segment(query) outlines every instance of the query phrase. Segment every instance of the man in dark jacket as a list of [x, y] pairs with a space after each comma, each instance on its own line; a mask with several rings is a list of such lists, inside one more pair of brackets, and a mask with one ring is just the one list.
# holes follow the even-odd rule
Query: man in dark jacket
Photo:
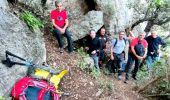
[[161, 46], [165, 47], [166, 45], [166, 43], [161, 39], [162, 38], [158, 36], [156, 31], [152, 31], [150, 36], [146, 37], [146, 41], [148, 42], [148, 50], [146, 63], [147, 63], [148, 70], [150, 70], [152, 67], [152, 63], [153, 65], [154, 61], [159, 60], [160, 56], [159, 58], [160, 52], [160, 48]]
[[87, 40], [86, 45], [86, 49], [89, 55], [93, 58], [95, 66], [98, 71], [100, 70], [99, 67], [98, 61], [99, 57], [98, 59], [98, 54], [100, 47], [100, 43], [97, 37], [96, 36], [96, 32], [93, 30], [91, 30], [89, 36], [90, 36]]
[[97, 37], [99, 40], [100, 44], [99, 57], [99, 66], [101, 67], [103, 62], [105, 58], [106, 48], [107, 38], [105, 32], [106, 34], [106, 31], [104, 27], [103, 26], [100, 30], [100, 32], [98, 36]]

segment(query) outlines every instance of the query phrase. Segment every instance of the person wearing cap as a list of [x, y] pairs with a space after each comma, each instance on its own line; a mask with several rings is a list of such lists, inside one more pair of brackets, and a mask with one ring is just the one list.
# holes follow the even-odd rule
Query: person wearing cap
[[156, 31], [151, 31], [151, 35], [147, 37], [146, 36], [146, 40], [148, 43], [148, 50], [146, 62], [148, 69], [149, 70], [153, 69], [152, 68], [152, 66], [155, 61], [160, 59], [160, 55], [159, 57], [160, 53], [160, 50], [161, 46], [164, 47], [166, 46], [166, 43], [161, 39], [162, 38], [158, 36]]
[[69, 22], [68, 23], [68, 18], [66, 10], [63, 10], [62, 7], [62, 3], [59, 1], [55, 1], [55, 3], [56, 9], [52, 10], [50, 15], [54, 29], [55, 36], [58, 41], [58, 42], [60, 49], [60, 53], [63, 53], [63, 47], [64, 45], [62, 39], [62, 35], [66, 37], [67, 38], [68, 48], [69, 53], [71, 53], [73, 50], [71, 35], [71, 31], [70, 33], [67, 29]]
[[137, 38], [132, 39], [131, 43], [130, 44], [130, 50], [129, 52], [127, 64], [125, 74], [126, 72], [125, 79], [125, 83], [127, 83], [127, 81], [129, 78], [129, 73], [134, 62], [135, 62], [135, 66], [133, 71], [132, 72], [132, 77], [135, 81], [136, 79], [136, 75], [138, 71], [140, 65], [143, 59], [145, 59], [147, 55], [147, 50], [148, 44], [146, 40], [144, 39], [145, 35], [145, 34], [146, 33], [143, 32], [139, 33]]
[[87, 52], [94, 61], [95, 66], [97, 70], [97, 71], [101, 71], [100, 70], [98, 62], [99, 58], [98, 55], [100, 47], [100, 42], [98, 38], [97, 39], [95, 30], [90, 30], [89, 34], [89, 38], [87, 38], [86, 44], [86, 48], [84, 48], [88, 51]]

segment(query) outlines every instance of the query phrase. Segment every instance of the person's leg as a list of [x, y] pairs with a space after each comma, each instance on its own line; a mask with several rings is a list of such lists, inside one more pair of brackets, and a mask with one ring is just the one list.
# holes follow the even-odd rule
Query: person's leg
[[124, 67], [125, 61], [124, 57], [120, 55], [119, 57], [118, 64], [119, 64], [118, 77], [119, 81], [121, 78], [121, 76], [123, 72], [125, 69]]
[[110, 73], [114, 73], [112, 64], [113, 62], [113, 60], [109, 59], [109, 60], [106, 65]]
[[93, 55], [92, 56], [92, 57], [94, 61], [95, 66], [98, 71], [100, 71], [100, 69], [98, 63], [98, 58], [97, 54]]
[[152, 69], [153, 59], [152, 61], [152, 56], [148, 55], [146, 61], [147, 66], [148, 70], [151, 70]]
[[133, 55], [129, 53], [128, 55], [128, 59], [125, 69], [125, 74], [126, 72], [125, 77], [125, 83], [128, 79], [129, 81], [129, 73], [131, 73], [131, 68], [134, 62], [134, 58]]
[[67, 30], [69, 29], [66, 29], [65, 32], [64, 36], [67, 38], [68, 47], [68, 51], [71, 52], [73, 51], [73, 47], [72, 43], [71, 32]]
[[138, 71], [139, 67], [141, 63], [141, 60], [140, 60], [136, 58], [135, 59], [135, 66], [132, 74], [132, 78], [136, 80], [136, 75]]
[[100, 50], [99, 55], [99, 66], [101, 67], [104, 60], [104, 51], [102, 50]]
[[61, 33], [56, 27], [54, 30], [55, 36], [58, 42], [60, 48], [64, 48], [63, 47], [62, 34]]

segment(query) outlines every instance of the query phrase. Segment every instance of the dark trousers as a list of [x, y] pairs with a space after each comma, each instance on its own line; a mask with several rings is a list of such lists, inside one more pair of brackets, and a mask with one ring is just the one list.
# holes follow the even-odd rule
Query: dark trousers
[[104, 50], [100, 50], [99, 53], [99, 61], [102, 61], [103, 62], [105, 58], [105, 51]]
[[54, 30], [55, 36], [58, 41], [59, 47], [62, 48], [63, 48], [64, 44], [62, 39], [62, 35], [66, 37], [67, 39], [68, 47], [68, 51], [71, 52], [73, 51], [72, 41], [71, 37], [71, 33], [66, 29], [64, 34], [60, 34], [62, 33], [56, 28], [54, 28]]
[[125, 64], [124, 53], [118, 54], [113, 53], [114, 59], [115, 60], [109, 60], [107, 63], [108, 70], [112, 73], [113, 71], [113, 73], [118, 72], [118, 76], [119, 74], [120, 76], [125, 69]]
[[135, 66], [133, 71], [132, 72], [132, 77], [136, 77], [137, 71], [138, 73], [139, 66], [140, 66], [142, 61], [138, 59], [131, 53], [129, 53], [128, 56], [128, 60], [125, 70], [126, 76], [126, 80], [130, 79], [129, 78], [129, 74], [131, 71], [133, 63], [135, 62]]

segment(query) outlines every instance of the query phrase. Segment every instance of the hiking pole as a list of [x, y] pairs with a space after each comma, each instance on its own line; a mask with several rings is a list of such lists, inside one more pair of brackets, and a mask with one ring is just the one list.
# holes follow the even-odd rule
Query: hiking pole
[[16, 55], [11, 53], [12, 52], [7, 51], [5, 52], [6, 54], [6, 60], [2, 60], [2, 63], [6, 65], [6, 66], [10, 68], [11, 66], [12, 68], [12, 66], [17, 64], [18, 65], [29, 66], [27, 67], [32, 66], [35, 64], [29, 63], [25, 63], [15, 62], [10, 60], [9, 56], [12, 56], [17, 58], [23, 61], [27, 61], [26, 60]]

